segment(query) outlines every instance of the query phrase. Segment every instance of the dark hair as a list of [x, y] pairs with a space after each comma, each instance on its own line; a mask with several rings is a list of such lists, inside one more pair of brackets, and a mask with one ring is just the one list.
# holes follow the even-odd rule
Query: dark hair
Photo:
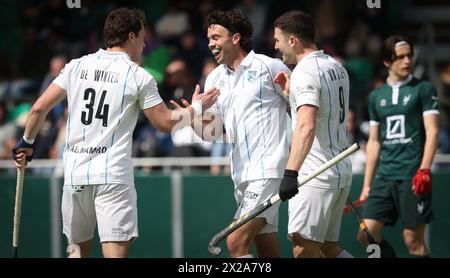
[[312, 17], [308, 14], [300, 10], [294, 10], [287, 12], [277, 18], [274, 23], [274, 27], [281, 29], [284, 32], [295, 36], [302, 41], [312, 43], [314, 43], [315, 39], [315, 29]]
[[413, 54], [413, 45], [411, 41], [408, 37], [400, 35], [395, 35], [388, 37], [383, 43], [381, 50], [381, 57], [383, 62], [387, 62], [391, 63], [395, 61], [396, 60], [395, 45], [399, 42], [405, 41], [411, 48], [411, 54]]
[[115, 10], [111, 11], [106, 20], [104, 28], [104, 39], [106, 47], [111, 48], [109, 47], [121, 46], [128, 40], [128, 36], [130, 32], [135, 33], [137, 37], [140, 31], [145, 22], [145, 15], [143, 11], [136, 9], [120, 8]]
[[253, 34], [253, 28], [249, 19], [242, 13], [234, 10], [226, 11], [215, 10], [210, 13], [206, 16], [204, 25], [205, 31], [210, 26], [215, 24], [220, 25], [229, 30], [230, 34], [239, 33], [241, 37], [240, 41], [240, 45], [246, 52], [250, 52], [252, 49], [252, 42], [251, 38]]

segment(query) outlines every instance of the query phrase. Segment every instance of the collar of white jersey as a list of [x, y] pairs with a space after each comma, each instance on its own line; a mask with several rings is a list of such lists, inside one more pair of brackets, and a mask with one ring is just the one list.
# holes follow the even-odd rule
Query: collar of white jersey
[[394, 87], [401, 87], [409, 83], [413, 78], [412, 74], [409, 74], [407, 78], [403, 81], [399, 81], [394, 83], [389, 82], [387, 78], [386, 81], [386, 82], [389, 86]]
[[246, 67], [250, 65], [253, 60], [253, 59], [255, 55], [255, 53], [252, 49], [242, 61], [240, 64], [240, 66], [242, 66]]
[[308, 54], [302, 58], [302, 59], [299, 63], [299, 64], [302, 63], [302, 62], [307, 60], [307, 59], [316, 57], [324, 54], [323, 50], [316, 50], [318, 51], [314, 51]]
[[[251, 62], [252, 62], [255, 55], [255, 53], [252, 49], [241, 62], [238, 67], [246, 67], [250, 66]], [[228, 66], [229, 65], [224, 64], [225, 69], [233, 72]]]
[[126, 59], [131, 60], [129, 56], [126, 52], [120, 51], [108, 51], [100, 48], [98, 52], [102, 55], [107, 55], [119, 57], [120, 56], [124, 56]]

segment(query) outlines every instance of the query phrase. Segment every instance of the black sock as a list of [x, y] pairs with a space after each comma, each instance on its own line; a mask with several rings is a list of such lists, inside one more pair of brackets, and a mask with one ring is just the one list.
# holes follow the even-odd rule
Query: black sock
[[390, 244], [385, 240], [383, 238], [379, 244], [381, 251], [381, 258], [397, 258], [396, 254], [394, 250]]
[[410, 254], [410, 257], [413, 258], [430, 258], [429, 254], [425, 255], [414, 255]]

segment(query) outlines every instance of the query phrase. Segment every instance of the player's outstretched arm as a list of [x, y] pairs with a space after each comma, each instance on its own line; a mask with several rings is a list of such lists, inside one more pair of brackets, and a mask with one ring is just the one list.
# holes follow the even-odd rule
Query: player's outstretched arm
[[23, 137], [13, 148], [13, 158], [15, 161], [17, 167], [23, 167], [24, 163], [24, 160], [31, 161], [33, 154], [33, 146], [34, 140], [43, 124], [48, 113], [61, 101], [66, 97], [66, 92], [56, 84], [51, 83], [44, 93], [38, 99], [33, 105], [28, 116]]
[[[194, 117], [191, 122], [191, 126], [196, 134], [205, 141], [212, 142], [219, 137], [223, 135], [223, 126], [220, 115], [215, 113], [211, 113], [211, 111], [205, 111], [199, 116]], [[201, 94], [195, 92], [191, 101], [194, 102], [203, 96]], [[180, 100], [185, 109], [191, 107], [188, 101], [184, 99]], [[183, 107], [175, 101], [171, 99], [170, 103], [178, 109], [183, 109]]]
[[182, 108], [178, 105], [180, 109], [172, 110], [168, 108], [163, 102], [153, 107], [144, 110], [144, 113], [154, 127], [164, 132], [169, 133], [175, 128], [180, 128], [186, 126], [190, 126], [194, 118], [200, 116], [203, 110], [210, 108], [217, 100], [220, 93], [219, 89], [213, 88], [200, 95], [200, 88], [197, 84], [193, 97], [192, 103], [185, 108]]

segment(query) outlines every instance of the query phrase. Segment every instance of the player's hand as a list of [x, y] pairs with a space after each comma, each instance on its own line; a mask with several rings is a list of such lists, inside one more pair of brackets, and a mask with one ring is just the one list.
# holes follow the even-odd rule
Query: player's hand
[[[355, 208], [358, 208], [364, 205], [366, 201], [366, 199], [360, 199], [356, 201], [355, 201], [352, 203]], [[350, 212], [351, 209], [349, 205], [347, 204], [346, 203], [343, 209], [343, 213], [344, 215]]]
[[432, 181], [430, 169], [418, 169], [416, 174], [413, 179], [412, 185], [412, 189], [416, 195], [421, 195], [429, 193], [431, 190]]
[[283, 93], [288, 99], [289, 97], [289, 91], [290, 85], [289, 87], [290, 81], [290, 77], [286, 72], [282, 71], [281, 73], [280, 71], [274, 79], [273, 82], [281, 87]]
[[298, 172], [293, 170], [285, 169], [284, 177], [283, 178], [280, 185], [279, 192], [279, 196], [282, 201], [288, 200], [289, 199], [295, 196], [299, 191], [297, 186], [297, 182]]
[[34, 146], [34, 142], [33, 144], [26, 143], [22, 137], [16, 144], [13, 148], [12, 153], [12, 157], [15, 162], [17, 168], [18, 167], [22, 167], [32, 160], [34, 151], [33, 150]]
[[202, 94], [200, 94], [200, 87], [201, 86], [197, 85], [196, 86], [194, 93], [192, 97], [192, 103], [196, 102], [200, 102], [203, 111], [206, 110], [212, 106], [217, 100], [220, 94], [220, 90], [214, 87], [208, 90]]

